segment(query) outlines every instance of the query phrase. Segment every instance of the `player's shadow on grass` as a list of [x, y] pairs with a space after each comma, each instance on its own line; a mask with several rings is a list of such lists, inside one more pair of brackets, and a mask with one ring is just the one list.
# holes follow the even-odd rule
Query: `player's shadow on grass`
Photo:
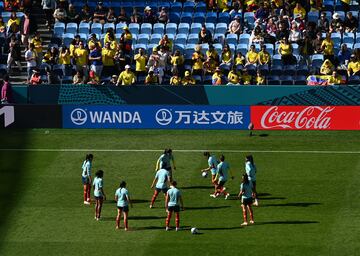
[[[167, 218], [164, 216], [129, 216], [128, 219], [131, 220], [150, 220], [163, 219]], [[101, 221], [115, 221], [116, 219], [116, 217], [101, 217]]]
[[198, 210], [212, 210], [219, 209], [228, 208], [231, 206], [207, 206], [203, 207], [185, 207], [185, 211]]
[[202, 231], [205, 230], [211, 231], [214, 230], [233, 230], [242, 229], [242, 227], [241, 226], [237, 226], [235, 227], [224, 227], [208, 228], [200, 228], [198, 229]]
[[317, 205], [321, 205], [321, 203], [316, 203], [318, 202], [313, 203], [311, 202], [309, 203], [302, 202], [298, 203], [290, 203], [280, 204], [282, 203], [276, 204], [261, 204], [261, 207], [307, 207]]
[[281, 225], [292, 224], [290, 225], [296, 224], [294, 225], [303, 224], [317, 224], [321, 222], [317, 221], [305, 221], [291, 220], [293, 221], [287, 220], [289, 221], [271, 221], [259, 222], [255, 222], [255, 225], [272, 225], [270, 224], [276, 225], [280, 224]]
[[213, 186], [190, 186], [186, 187], [181, 187], [180, 189], [186, 190], [195, 189], [212, 189], [215, 187]]
[[138, 199], [131, 199], [131, 201], [133, 204], [144, 203], [150, 203], [151, 201], [150, 200]]
[[[165, 230], [165, 227], [161, 226], [149, 226], [145, 227], [135, 227], [132, 229], [138, 231], [145, 230]], [[181, 231], [191, 230], [189, 229], [192, 227], [188, 226], [181, 226]], [[175, 231], [175, 228], [172, 228], [172, 231]]]

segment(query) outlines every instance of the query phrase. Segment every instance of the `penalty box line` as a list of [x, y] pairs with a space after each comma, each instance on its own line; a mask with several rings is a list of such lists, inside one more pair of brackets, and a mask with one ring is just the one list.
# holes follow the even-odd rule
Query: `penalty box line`
[[[360, 154], [360, 151], [333, 151], [311, 150], [233, 150], [229, 149], [219, 150], [220, 149], [212, 150], [208, 149], [204, 150], [200, 149], [173, 149], [174, 152], [193, 153], [199, 153], [208, 151], [218, 153], [250, 153], [286, 153], [301, 154], [305, 153], [316, 154]], [[75, 149], [71, 148], [67, 149], [57, 149], [37, 148], [39, 149], [33, 148], [0, 148], [0, 151], [7, 152], [15, 151], [36, 152], [135, 152], [133, 153], [140, 152], [163, 152], [163, 149]]]

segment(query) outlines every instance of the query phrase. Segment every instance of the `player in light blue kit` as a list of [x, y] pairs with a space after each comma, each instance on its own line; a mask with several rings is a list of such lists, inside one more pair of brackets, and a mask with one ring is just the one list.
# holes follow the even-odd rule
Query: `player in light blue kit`
[[207, 158], [208, 164], [208, 168], [202, 169], [201, 172], [207, 172], [211, 171], [212, 178], [211, 180], [212, 184], [216, 186], [216, 182], [215, 178], [217, 173], [217, 165], [219, 164], [218, 160], [217, 160], [215, 155], [211, 155], [210, 152], [204, 152], [204, 156]]
[[258, 206], [258, 202], [256, 190], [256, 174], [257, 170], [255, 165], [254, 163], [253, 156], [251, 155], [247, 155], [245, 158], [245, 168], [246, 174], [247, 174], [249, 179], [252, 183], [253, 185], [253, 189], [254, 193], [253, 195], [254, 201], [253, 205], [256, 206]]
[[[165, 149], [163, 154], [161, 155], [157, 161], [155, 171], [157, 171], [161, 168], [166, 169], [169, 173], [169, 177], [171, 181], [172, 179], [172, 169], [173, 169], [176, 170], [175, 161], [174, 157], [172, 153], [172, 149], [168, 148], [170, 149]], [[172, 161], [173, 167], [174, 168], [172, 168], [171, 163]], [[162, 166], [164, 167], [161, 167]]]
[[91, 172], [93, 156], [92, 154], [87, 154], [85, 159], [82, 165], [82, 180], [83, 186], [84, 204], [86, 205], [90, 205], [91, 189], [92, 179]]
[[224, 186], [228, 179], [229, 171], [232, 179], [234, 179], [234, 175], [233, 177], [230, 167], [230, 165], [225, 161], [225, 157], [226, 156], [222, 155], [220, 157], [220, 162], [217, 166], [217, 173], [215, 179], [217, 181], [217, 185], [215, 186], [215, 190], [214, 194], [209, 195], [214, 198], [215, 198], [221, 195], [222, 194], [224, 194], [226, 200], [228, 198], [230, 194], [224, 191], [227, 189]]
[[128, 230], [128, 218], [129, 204], [132, 208], [133, 207], [130, 198], [128, 190], [126, 188], [126, 182], [122, 181], [120, 184], [119, 188], [116, 190], [115, 195], [115, 200], [117, 203], [117, 208], [118, 208], [116, 220], [116, 229], [120, 229], [120, 223], [121, 215], [123, 212], [125, 232], [126, 231]]
[[253, 209], [252, 211], [253, 198], [252, 196], [254, 189], [252, 182], [249, 179], [247, 174], [245, 172], [242, 177], [242, 182], [240, 186], [240, 191], [237, 197], [241, 198], [241, 203], [243, 213], [243, 217], [244, 221], [241, 225], [243, 226], [247, 226], [248, 225], [247, 218], [247, 210], [249, 211], [250, 215], [250, 223], [254, 225]]
[[161, 165], [161, 169], [160, 169], [156, 172], [155, 177], [152, 183], [151, 188], [153, 189], [156, 182], [155, 190], [151, 201], [150, 208], [153, 208], [154, 203], [160, 191], [162, 191], [165, 196], [168, 189], [168, 184], [170, 181], [169, 173], [165, 168], [164, 170], [165, 165], [166, 164], [162, 162]]
[[98, 220], [100, 219], [103, 201], [104, 200], [106, 200], [106, 196], [103, 187], [103, 176], [104, 172], [102, 170], [98, 170], [95, 175], [96, 176], [93, 182], [94, 192], [95, 202], [96, 200], [95, 209], [95, 219]]
[[166, 231], [170, 230], [170, 226], [169, 225], [172, 215], [174, 211], [176, 215], [175, 224], [176, 222], [176, 231], [180, 231], [180, 206], [183, 211], [184, 207], [182, 197], [180, 190], [176, 187], [177, 185], [176, 181], [172, 181], [171, 184], [170, 188], [167, 192], [165, 202], [165, 206], [167, 214], [166, 223]]

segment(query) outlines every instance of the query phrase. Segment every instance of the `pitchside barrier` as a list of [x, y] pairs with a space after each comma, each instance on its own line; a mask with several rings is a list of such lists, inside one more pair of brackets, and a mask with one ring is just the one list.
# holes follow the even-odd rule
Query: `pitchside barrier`
[[246, 130], [253, 124], [255, 130], [360, 130], [360, 106], [240, 106], [236, 105], [226, 106], [191, 105], [84, 105], [4, 105], [0, 107], [0, 127], [8, 129], [15, 128], [50, 128], [101, 129], [105, 128], [118, 129], [186, 129], [223, 130], [227, 129], [236, 130]]
[[299, 105], [314, 106], [319, 105], [328, 106], [332, 105], [341, 106], [353, 106], [360, 105], [360, 85], [346, 86], [283, 86], [185, 86], [146, 86], [142, 85], [126, 86], [110, 86], [78, 85], [65, 84], [61, 85], [13, 86], [15, 104], [26, 104], [65, 105], [67, 104], [78, 105], [161, 105], [165, 104], [172, 105], [275, 105], [280, 106]]

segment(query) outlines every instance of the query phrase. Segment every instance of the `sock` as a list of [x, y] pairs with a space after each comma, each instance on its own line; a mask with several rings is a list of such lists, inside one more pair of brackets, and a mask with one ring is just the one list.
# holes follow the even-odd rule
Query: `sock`
[[180, 214], [178, 213], [176, 213], [176, 219], [175, 220], [176, 224], [176, 228], [179, 228], [180, 220]]
[[156, 189], [155, 191], [151, 201], [151, 205], [153, 205], [158, 195], [158, 193]]
[[243, 216], [244, 222], [247, 222], [247, 214], [246, 210], [244, 211], [243, 212]]
[[87, 186], [84, 185], [83, 192], [84, 197], [84, 201], [87, 201]]
[[127, 218], [125, 219], [124, 220], [124, 225], [127, 230], [128, 228], [128, 222]]
[[90, 202], [90, 196], [91, 198], [90, 194], [91, 190], [91, 185], [89, 184], [85, 185], [87, 186], [87, 201]]
[[168, 214], [166, 220], [166, 227], [169, 227], [169, 223], [172, 215], [172, 212], [168, 212]]

